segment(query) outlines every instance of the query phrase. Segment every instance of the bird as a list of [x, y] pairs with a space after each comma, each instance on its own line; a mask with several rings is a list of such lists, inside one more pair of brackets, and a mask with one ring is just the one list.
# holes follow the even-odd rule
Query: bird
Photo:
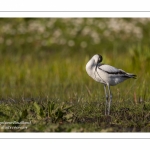
[[[105, 115], [110, 115], [110, 108], [112, 100], [112, 94], [110, 88], [110, 86], [114, 86], [130, 78], [136, 79], [137, 76], [134, 74], [125, 72], [124, 70], [115, 68], [115, 67], [105, 64], [102, 63], [103, 59], [102, 55], [96, 54], [87, 62], [86, 67], [86, 71], [88, 75], [96, 81], [103, 84], [104, 86], [104, 90], [106, 98], [105, 109]], [[106, 86], [108, 88], [108, 92], [106, 88]]]

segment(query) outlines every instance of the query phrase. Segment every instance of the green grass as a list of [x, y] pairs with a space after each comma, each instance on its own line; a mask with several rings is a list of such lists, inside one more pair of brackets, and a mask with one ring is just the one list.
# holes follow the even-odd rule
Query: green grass
[[[33, 19], [23, 19], [2, 19], [0, 24], [1, 28], [0, 32], [2, 36], [0, 39], [0, 102], [0, 131], [3, 132], [150, 132], [150, 88], [149, 84], [150, 78], [149, 74], [150, 56], [149, 42], [147, 38], [149, 35], [149, 21], [145, 21], [144, 26], [139, 19], [122, 19], [122, 22], [131, 26], [135, 25], [140, 28], [139, 32], [144, 35], [142, 37], [138, 35], [137, 31], [133, 34], [134, 38], [125, 30], [121, 29], [121, 24], [118, 31], [109, 27], [110, 19]], [[105, 99], [103, 85], [96, 82], [88, 76], [85, 70], [85, 66], [88, 60], [96, 53], [102, 54], [104, 62], [137, 75], [137, 79], [130, 79], [116, 86], [111, 88], [113, 94], [113, 98], [110, 116], [104, 116]], [[29, 124], [17, 124], [24, 121]], [[96, 32], [102, 36], [98, 39]], [[120, 24], [121, 19], [115, 20]], [[99, 27], [105, 24], [105, 28]], [[111, 39], [106, 36], [110, 34]], [[111, 32], [106, 34], [106, 31]], [[5, 28], [9, 26], [7, 30]], [[16, 25], [18, 28], [14, 28]]]

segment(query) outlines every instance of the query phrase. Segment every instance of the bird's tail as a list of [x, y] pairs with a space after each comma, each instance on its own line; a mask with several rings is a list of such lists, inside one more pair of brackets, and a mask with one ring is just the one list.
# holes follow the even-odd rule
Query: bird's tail
[[137, 77], [137, 75], [129, 73], [127, 73], [128, 77], [136, 79]]

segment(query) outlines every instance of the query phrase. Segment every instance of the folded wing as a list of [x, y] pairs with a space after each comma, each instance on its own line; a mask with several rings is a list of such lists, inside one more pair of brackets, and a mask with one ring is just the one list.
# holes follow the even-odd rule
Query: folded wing
[[103, 71], [109, 74], [123, 76], [123, 77], [132, 78], [136, 78], [136, 75], [130, 73], [126, 73], [124, 70], [120, 69], [118, 69], [109, 65], [107, 65], [103, 64], [98, 67], [98, 68]]

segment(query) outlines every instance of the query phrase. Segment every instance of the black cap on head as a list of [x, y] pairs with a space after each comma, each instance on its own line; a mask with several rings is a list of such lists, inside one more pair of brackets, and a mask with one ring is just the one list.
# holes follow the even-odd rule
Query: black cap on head
[[99, 62], [102, 62], [103, 58], [102, 56], [98, 54], [99, 58]]

